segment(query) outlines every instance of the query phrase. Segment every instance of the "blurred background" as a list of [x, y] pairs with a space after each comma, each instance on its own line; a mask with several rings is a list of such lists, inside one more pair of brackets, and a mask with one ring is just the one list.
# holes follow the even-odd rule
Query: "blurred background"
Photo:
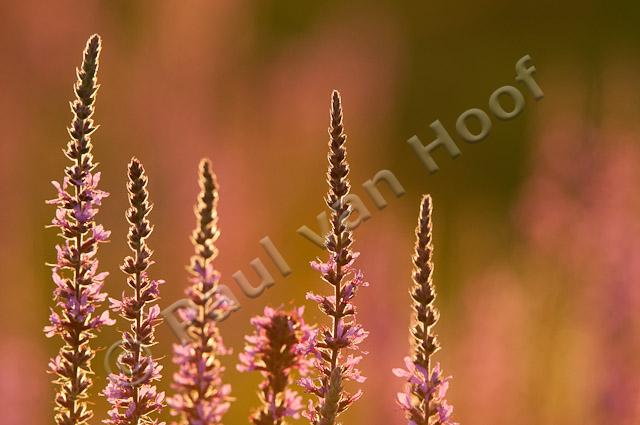
[[[201, 156], [211, 157], [221, 185], [218, 269], [243, 306], [220, 326], [224, 337], [236, 354], [224, 360], [236, 400], [224, 423], [243, 424], [257, 401], [255, 389], [260, 377], [236, 372], [234, 365], [251, 317], [268, 305], [303, 303], [306, 291], [324, 289], [308, 262], [323, 252], [295, 232], [303, 224], [318, 230], [315, 217], [324, 207], [329, 97], [334, 87], [342, 92], [354, 194], [359, 194], [373, 215], [356, 230], [356, 248], [370, 286], [357, 297], [361, 321], [371, 332], [363, 367], [367, 380], [365, 397], [343, 417], [346, 424], [406, 424], [394, 400], [403, 383], [391, 374], [408, 351], [410, 263], [420, 194], [432, 193], [435, 204], [435, 278], [442, 317], [437, 329], [444, 349], [436, 356], [453, 379], [449, 395], [458, 422], [475, 425], [548, 424], [581, 425], [640, 424], [640, 145], [640, 56], [639, 3], [483, 1], [468, 4], [426, 1], [142, 1], [76, 2], [61, 0], [54, 2], [0, 2], [0, 197], [0, 267], [3, 272], [0, 303], [0, 397], [4, 402], [2, 424], [51, 424], [54, 390], [44, 369], [60, 342], [43, 337], [53, 286], [46, 263], [54, 260], [55, 229], [43, 230], [55, 211], [43, 201], [55, 196], [49, 180], [62, 178], [72, 86], [86, 38], [96, 31], [103, 36], [94, 152], [103, 174], [102, 188], [112, 193], [97, 217], [112, 233], [112, 242], [100, 248], [101, 269], [112, 271], [106, 285], [111, 295], [119, 295], [126, 285], [118, 267], [125, 254], [125, 167], [132, 154], [143, 160], [149, 174], [155, 232], [150, 241], [157, 262], [151, 274], [168, 282], [162, 289], [162, 307], [180, 298], [187, 283], [185, 268], [192, 250], [187, 236], [195, 224], [192, 209], [197, 191], [196, 168]], [[490, 135], [481, 143], [468, 145], [454, 133], [456, 116], [472, 106], [485, 109], [492, 90], [510, 83], [525, 92], [525, 111], [509, 122], [494, 120]], [[442, 148], [434, 154], [441, 170], [430, 176], [405, 140], [415, 134], [426, 144], [435, 137], [428, 125], [439, 118], [464, 152], [453, 161]], [[360, 185], [381, 169], [391, 169], [407, 192], [398, 199], [382, 184], [388, 207], [379, 211]], [[255, 285], [258, 279], [248, 262], [260, 256], [277, 283], [255, 300], [245, 297], [230, 276], [241, 269]], [[529, 53], [545, 97], [537, 102], [514, 80], [516, 60]], [[163, 324], [154, 353], [165, 358], [165, 390], [174, 370], [168, 354], [176, 336]], [[284, 279], [257, 242], [268, 235], [293, 270]], [[105, 386], [104, 349], [96, 358], [94, 395]], [[106, 348], [118, 339], [114, 328], [102, 333], [96, 344]], [[92, 398], [98, 424], [108, 408], [103, 397]], [[311, 304], [306, 317], [311, 322], [324, 319]]]

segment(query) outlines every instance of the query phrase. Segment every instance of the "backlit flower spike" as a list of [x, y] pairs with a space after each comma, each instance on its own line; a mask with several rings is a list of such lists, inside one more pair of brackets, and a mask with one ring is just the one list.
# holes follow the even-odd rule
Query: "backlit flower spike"
[[230, 313], [234, 307], [229, 299], [219, 293], [218, 286], [220, 275], [212, 263], [218, 252], [214, 244], [219, 236], [217, 221], [218, 184], [209, 160], [203, 159], [199, 166], [199, 178], [200, 192], [195, 210], [197, 225], [191, 237], [195, 250], [190, 262], [191, 286], [187, 287], [186, 294], [194, 308], [181, 310], [181, 317], [187, 324], [187, 331], [191, 339], [174, 346], [173, 362], [180, 368], [174, 375], [173, 388], [177, 391], [168, 401], [172, 414], [178, 418], [177, 425], [219, 425], [230, 406], [230, 385], [222, 383], [222, 375], [224, 368], [220, 362], [219, 356], [230, 354], [230, 350], [225, 347], [216, 322]]
[[56, 392], [54, 421], [59, 425], [84, 425], [94, 416], [86, 401], [92, 384], [91, 364], [96, 352], [89, 344], [102, 326], [114, 324], [107, 312], [99, 312], [106, 295], [102, 290], [107, 273], [98, 273], [97, 246], [108, 240], [110, 233], [94, 221], [102, 201], [108, 194], [98, 189], [100, 173], [95, 171], [96, 165], [93, 160], [91, 136], [96, 128], [93, 121], [95, 95], [99, 87], [96, 78], [101, 42], [99, 35], [94, 35], [87, 41], [81, 68], [77, 70], [77, 81], [74, 86], [75, 100], [70, 104], [73, 116], [68, 132], [71, 138], [63, 152], [71, 163], [65, 168], [65, 176], [61, 182], [52, 182], [57, 196], [46, 203], [56, 205], [56, 211], [50, 227], [56, 227], [64, 241], [56, 246], [56, 263], [52, 265], [52, 278], [55, 285], [53, 292], [54, 307], [51, 312], [49, 325], [44, 330], [46, 337], [61, 336], [63, 343], [58, 355], [49, 361], [49, 371], [55, 375]]
[[157, 418], [165, 404], [163, 392], [158, 392], [154, 383], [160, 380], [161, 367], [151, 355], [150, 348], [156, 344], [155, 329], [160, 322], [160, 309], [157, 303], [159, 296], [159, 286], [163, 281], [149, 279], [148, 269], [152, 263], [151, 257], [152, 252], [145, 242], [154, 229], [147, 218], [153, 206], [148, 202], [147, 180], [143, 165], [133, 157], [128, 168], [128, 188], [130, 207], [125, 214], [129, 223], [128, 244], [134, 254], [126, 257], [121, 269], [127, 276], [127, 284], [130, 289], [130, 294], [124, 293], [121, 300], [111, 299], [111, 308], [130, 324], [129, 329], [123, 332], [121, 346], [123, 353], [119, 358], [121, 371], [108, 375], [108, 383], [103, 393], [112, 406], [104, 423], [118, 425], [157, 424]]
[[362, 273], [352, 265], [359, 254], [352, 251], [353, 235], [347, 224], [351, 206], [345, 201], [351, 188], [348, 179], [349, 168], [346, 158], [346, 136], [343, 131], [341, 99], [338, 91], [333, 91], [332, 98], [329, 133], [330, 137], [329, 145], [327, 181], [330, 188], [325, 200], [331, 211], [331, 230], [327, 236], [326, 245], [328, 256], [326, 262], [315, 261], [310, 264], [333, 289], [333, 295], [307, 294], [307, 299], [317, 302], [320, 310], [331, 318], [332, 325], [323, 327], [317, 331], [317, 336], [309, 341], [305, 349], [311, 357], [313, 376], [300, 380], [300, 384], [310, 393], [317, 396], [316, 402], [310, 402], [309, 410], [302, 414], [309, 419], [312, 424], [334, 425], [337, 417], [363, 394], [359, 389], [353, 395], [343, 389], [351, 383], [361, 383], [365, 380], [357, 366], [365, 353], [358, 346], [369, 335], [356, 320], [356, 310], [352, 302], [359, 288], [369, 285], [364, 280]]
[[450, 378], [444, 376], [439, 364], [431, 367], [431, 357], [440, 348], [433, 328], [440, 316], [434, 305], [436, 294], [433, 282], [432, 241], [432, 199], [427, 195], [422, 198], [419, 221], [416, 231], [417, 239], [413, 259], [414, 267], [411, 294], [415, 313], [414, 324], [411, 330], [412, 340], [412, 357], [405, 357], [405, 369], [398, 368], [392, 369], [395, 375], [407, 381], [406, 391], [397, 395], [397, 401], [405, 414], [409, 425], [456, 425], [451, 419], [453, 408], [445, 400]]
[[305, 347], [309, 344], [310, 339], [314, 337], [313, 329], [305, 323], [302, 316], [303, 308], [294, 309], [290, 311], [265, 307], [263, 315], [252, 318], [251, 322], [255, 329], [251, 335], [245, 337], [246, 343], [244, 351], [240, 353], [237, 368], [240, 372], [258, 371], [264, 379], [259, 386], [259, 394], [261, 406], [253, 412], [249, 419], [253, 425], [284, 425], [287, 418], [298, 419], [302, 406], [302, 399], [297, 392], [290, 388], [293, 381], [293, 373], [297, 373], [301, 377], [305, 377], [308, 373], [310, 364]]

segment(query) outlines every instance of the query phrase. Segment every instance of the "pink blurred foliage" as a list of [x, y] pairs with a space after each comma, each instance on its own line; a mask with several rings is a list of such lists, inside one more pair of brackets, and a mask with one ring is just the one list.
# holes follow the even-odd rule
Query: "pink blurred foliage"
[[2, 410], [2, 422], [8, 424], [22, 424], [29, 425], [42, 423], [42, 418], [51, 417], [49, 405], [40, 401], [50, 399], [50, 387], [49, 382], [50, 378], [42, 366], [47, 363], [47, 355], [39, 344], [24, 336], [19, 336], [3, 333], [0, 349], [0, 396], [8, 408]]
[[[597, 88], [596, 106], [605, 111], [601, 122], [596, 122], [593, 116], [558, 99], [540, 118], [537, 141], [532, 160], [533, 167], [518, 208], [518, 221], [533, 255], [563, 272], [564, 279], [556, 283], [570, 288], [570, 301], [575, 309], [573, 326], [587, 336], [587, 350], [579, 355], [586, 357], [589, 370], [578, 371], [590, 375], [587, 397], [582, 406], [586, 413], [582, 423], [595, 424], [612, 423], [624, 425], [638, 424], [640, 395], [640, 315], [640, 193], [637, 188], [640, 181], [640, 152], [637, 119], [625, 119], [640, 112], [630, 93], [637, 91], [639, 80], [635, 77], [633, 91], [620, 82], [631, 80], [618, 78], [620, 69], [608, 67]], [[564, 80], [562, 84], [549, 89], [562, 93], [577, 91], [578, 95], [564, 97], [574, 99], [582, 97], [581, 84]]]
[[[411, 312], [408, 291], [411, 284], [411, 263], [412, 229], [399, 222], [387, 212], [381, 212], [362, 224], [357, 242], [363, 249], [360, 258], [369, 280], [378, 283], [377, 291], [362, 291], [359, 312], [362, 321], [375, 330], [363, 344], [364, 349], [369, 352], [368, 361], [363, 363], [363, 372], [368, 378], [366, 383], [367, 388], [362, 400], [367, 404], [366, 408], [349, 412], [356, 423], [395, 425], [402, 425], [407, 423], [401, 410], [394, 401], [398, 392], [402, 390], [404, 382], [389, 375], [389, 368], [398, 364], [398, 361], [408, 355], [409, 325]], [[382, 228], [387, 229], [388, 233], [382, 238], [376, 230]], [[389, 267], [391, 263], [398, 267]]]
[[529, 349], [531, 338], [531, 308], [527, 303], [526, 293], [519, 279], [508, 269], [497, 268], [488, 271], [471, 281], [465, 288], [458, 307], [459, 332], [454, 333], [452, 345], [443, 349], [453, 357], [448, 369], [453, 376], [451, 402], [457, 406], [457, 419], [462, 424], [486, 425], [509, 424], [526, 425], [534, 423], [535, 414], [526, 411], [529, 383], [528, 358], [535, 354]]

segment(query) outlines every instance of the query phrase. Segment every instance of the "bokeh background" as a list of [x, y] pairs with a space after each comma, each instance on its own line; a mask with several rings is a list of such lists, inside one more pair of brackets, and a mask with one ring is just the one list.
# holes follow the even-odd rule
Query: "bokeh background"
[[[55, 230], [44, 230], [54, 211], [43, 203], [54, 195], [49, 180], [62, 178], [71, 89], [87, 36], [98, 31], [104, 40], [96, 115], [95, 154], [103, 174], [103, 187], [111, 193], [98, 218], [114, 234], [100, 252], [102, 269], [109, 270], [108, 291], [117, 296], [125, 286], [118, 266], [125, 254], [125, 167], [132, 154], [142, 159], [150, 177], [156, 230], [149, 243], [155, 251], [154, 277], [164, 278], [162, 307], [180, 298], [185, 285], [198, 158], [211, 157], [221, 184], [219, 259], [223, 280], [242, 302], [242, 308], [221, 325], [223, 336], [236, 353], [242, 349], [242, 335], [250, 331], [249, 319], [268, 305], [303, 303], [305, 292], [323, 285], [307, 263], [322, 251], [295, 233], [303, 223], [317, 230], [316, 215], [322, 210], [330, 90], [338, 88], [343, 96], [353, 186], [373, 215], [356, 230], [356, 246], [370, 286], [359, 295], [360, 320], [371, 331], [363, 370], [368, 377], [365, 396], [343, 419], [344, 424], [406, 424], [393, 398], [403, 384], [390, 373], [408, 351], [410, 257], [420, 194], [431, 193], [435, 201], [436, 281], [442, 318], [437, 328], [444, 348], [437, 356], [453, 379], [449, 397], [459, 423], [476, 425], [549, 424], [579, 425], [640, 424], [640, 64], [640, 7], [638, 2], [553, 1], [513, 2], [500, 0], [460, 3], [425, 1], [125, 1], [57, 2], [0, 2], [0, 200], [0, 266], [2, 273], [0, 308], [0, 371], [1, 424], [51, 424], [53, 388], [44, 369], [60, 343], [43, 337], [53, 285], [45, 262], [54, 260]], [[486, 109], [490, 92], [505, 84], [516, 85], [514, 63], [530, 53], [545, 97], [537, 103], [527, 92], [524, 112], [514, 120], [494, 123], [488, 139], [469, 146], [453, 133], [456, 117], [471, 106]], [[416, 133], [425, 143], [434, 137], [427, 124], [439, 118], [459, 143], [464, 154], [454, 161], [443, 151], [434, 154], [442, 170], [430, 176], [405, 141]], [[236, 400], [224, 423], [241, 424], [255, 404], [258, 377], [235, 371], [235, 355], [225, 360]], [[256, 257], [264, 259], [277, 283], [256, 300], [245, 297], [230, 276], [240, 269], [256, 284], [249, 262]], [[398, 199], [383, 187], [389, 206], [378, 211], [360, 185], [381, 169], [392, 170], [407, 192]], [[286, 279], [280, 275], [257, 242], [269, 235], [293, 270]], [[166, 390], [173, 368], [168, 358], [175, 335], [163, 324], [155, 354], [164, 357]], [[97, 393], [105, 384], [102, 350], [95, 362]], [[97, 343], [105, 348], [118, 338], [114, 329], [102, 333]], [[107, 409], [103, 397], [93, 398], [97, 424]], [[315, 308], [307, 309], [308, 321], [322, 320]]]

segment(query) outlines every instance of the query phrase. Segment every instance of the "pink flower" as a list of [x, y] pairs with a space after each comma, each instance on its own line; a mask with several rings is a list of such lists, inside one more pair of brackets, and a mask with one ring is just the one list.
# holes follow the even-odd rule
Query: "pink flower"
[[431, 257], [433, 252], [431, 215], [432, 211], [431, 196], [425, 195], [422, 200], [416, 235], [417, 239], [413, 258], [414, 266], [413, 278], [414, 282], [411, 295], [416, 316], [411, 331], [413, 342], [413, 358], [407, 356], [404, 360], [405, 369], [399, 368], [392, 369], [393, 374], [408, 381], [404, 392], [397, 394], [397, 401], [404, 412], [410, 425], [455, 425], [451, 420], [453, 408], [444, 400], [448, 389], [450, 377], [444, 377], [439, 362], [431, 369], [431, 356], [440, 348], [433, 329], [440, 315], [433, 304], [436, 296], [432, 278], [433, 266]]
[[194, 339], [174, 345], [173, 361], [180, 369], [173, 375], [173, 388], [177, 391], [168, 401], [172, 415], [180, 417], [180, 423], [194, 425], [199, 424], [204, 425], [219, 424], [230, 406], [231, 399], [230, 394], [232, 388], [221, 380], [224, 369], [220, 362], [219, 356], [230, 354], [231, 350], [225, 347], [216, 322], [227, 316], [233, 307], [229, 299], [217, 292], [220, 273], [214, 268], [213, 261], [218, 253], [214, 243], [219, 234], [217, 226], [217, 181], [211, 169], [211, 162], [204, 159], [200, 162], [199, 183], [201, 189], [195, 211], [198, 224], [191, 237], [195, 250], [189, 269], [191, 285], [184, 291], [196, 308], [180, 310], [180, 315], [187, 323], [187, 331]]
[[164, 406], [165, 394], [157, 391], [154, 382], [160, 380], [162, 368], [154, 358], [149, 355], [149, 347], [155, 345], [155, 329], [159, 322], [160, 309], [157, 303], [159, 296], [159, 286], [163, 281], [149, 279], [147, 271], [151, 264], [151, 252], [145, 240], [152, 232], [152, 227], [147, 218], [152, 207], [148, 201], [147, 178], [144, 169], [138, 160], [133, 158], [129, 165], [129, 195], [130, 207], [127, 211], [127, 216], [130, 226], [128, 237], [129, 245], [133, 251], [133, 255], [125, 258], [122, 269], [127, 275], [127, 283], [132, 291], [131, 295], [123, 294], [121, 300], [110, 299], [112, 310], [130, 323], [130, 328], [122, 333], [122, 345], [123, 353], [119, 360], [128, 372], [111, 373], [108, 378], [108, 384], [102, 393], [112, 406], [104, 423], [116, 425], [137, 425], [143, 423], [158, 423], [155, 417]]
[[450, 377], [444, 377], [438, 362], [430, 373], [423, 367], [413, 362], [409, 356], [404, 358], [406, 369], [398, 368], [393, 368], [393, 374], [406, 380], [409, 384], [404, 392], [396, 394], [398, 403], [407, 414], [407, 416], [417, 424], [423, 423], [429, 425], [424, 420], [423, 404], [422, 400], [427, 400], [429, 404], [428, 416], [438, 415], [438, 424], [445, 425], [456, 425], [450, 421], [453, 408], [446, 402], [445, 398], [449, 385]]
[[334, 91], [332, 95], [329, 150], [329, 168], [327, 175], [329, 190], [326, 200], [331, 212], [332, 231], [327, 235], [326, 246], [329, 258], [326, 262], [312, 261], [310, 266], [320, 273], [323, 281], [332, 287], [333, 293], [329, 295], [308, 293], [306, 298], [317, 303], [321, 311], [331, 319], [332, 325], [320, 328], [314, 338], [310, 339], [304, 349], [311, 357], [311, 377], [302, 379], [300, 383], [307, 391], [319, 397], [316, 403], [311, 402], [308, 411], [303, 414], [315, 425], [321, 423], [335, 423], [336, 417], [344, 411], [354, 402], [361, 397], [362, 392], [358, 390], [353, 394], [343, 390], [342, 385], [350, 382], [361, 383], [365, 380], [357, 367], [364, 354], [358, 345], [369, 335], [356, 320], [356, 309], [352, 302], [359, 288], [369, 285], [364, 280], [362, 272], [354, 268], [353, 263], [359, 254], [349, 249], [354, 239], [346, 221], [351, 210], [346, 198], [349, 193], [350, 185], [347, 177], [349, 169], [346, 159], [346, 136], [343, 131], [341, 101], [338, 92]]
[[302, 316], [304, 308], [293, 309], [289, 313], [282, 310], [265, 307], [263, 315], [252, 318], [251, 322], [255, 329], [253, 334], [245, 337], [246, 343], [244, 351], [239, 355], [240, 363], [236, 366], [240, 372], [259, 371], [264, 379], [259, 386], [263, 405], [250, 416], [250, 420], [256, 425], [273, 424], [280, 424], [287, 417], [298, 418], [302, 405], [301, 398], [296, 392], [287, 387], [292, 383], [292, 374], [295, 370], [302, 378], [308, 373], [310, 364], [305, 347], [315, 334], [310, 326], [305, 324]]
[[74, 115], [69, 130], [71, 137], [64, 154], [70, 160], [61, 183], [53, 182], [57, 197], [46, 202], [57, 207], [50, 226], [58, 229], [63, 242], [56, 246], [56, 262], [52, 265], [53, 297], [55, 305], [49, 318], [50, 325], [43, 328], [47, 337], [60, 336], [63, 342], [58, 354], [49, 363], [49, 371], [57, 376], [54, 381], [58, 386], [55, 399], [56, 403], [54, 421], [59, 424], [85, 425], [94, 415], [86, 402], [92, 382], [90, 371], [95, 352], [88, 342], [93, 340], [100, 329], [113, 323], [107, 312], [97, 313], [107, 295], [102, 291], [106, 273], [97, 273], [98, 263], [96, 257], [99, 244], [107, 241], [110, 233], [94, 222], [102, 199], [109, 195], [97, 188], [100, 173], [95, 172], [96, 164], [93, 160], [91, 135], [96, 128], [91, 118], [97, 87], [96, 74], [100, 49], [100, 37], [95, 35], [88, 40], [84, 53], [84, 60], [75, 87], [76, 99], [70, 104]]

